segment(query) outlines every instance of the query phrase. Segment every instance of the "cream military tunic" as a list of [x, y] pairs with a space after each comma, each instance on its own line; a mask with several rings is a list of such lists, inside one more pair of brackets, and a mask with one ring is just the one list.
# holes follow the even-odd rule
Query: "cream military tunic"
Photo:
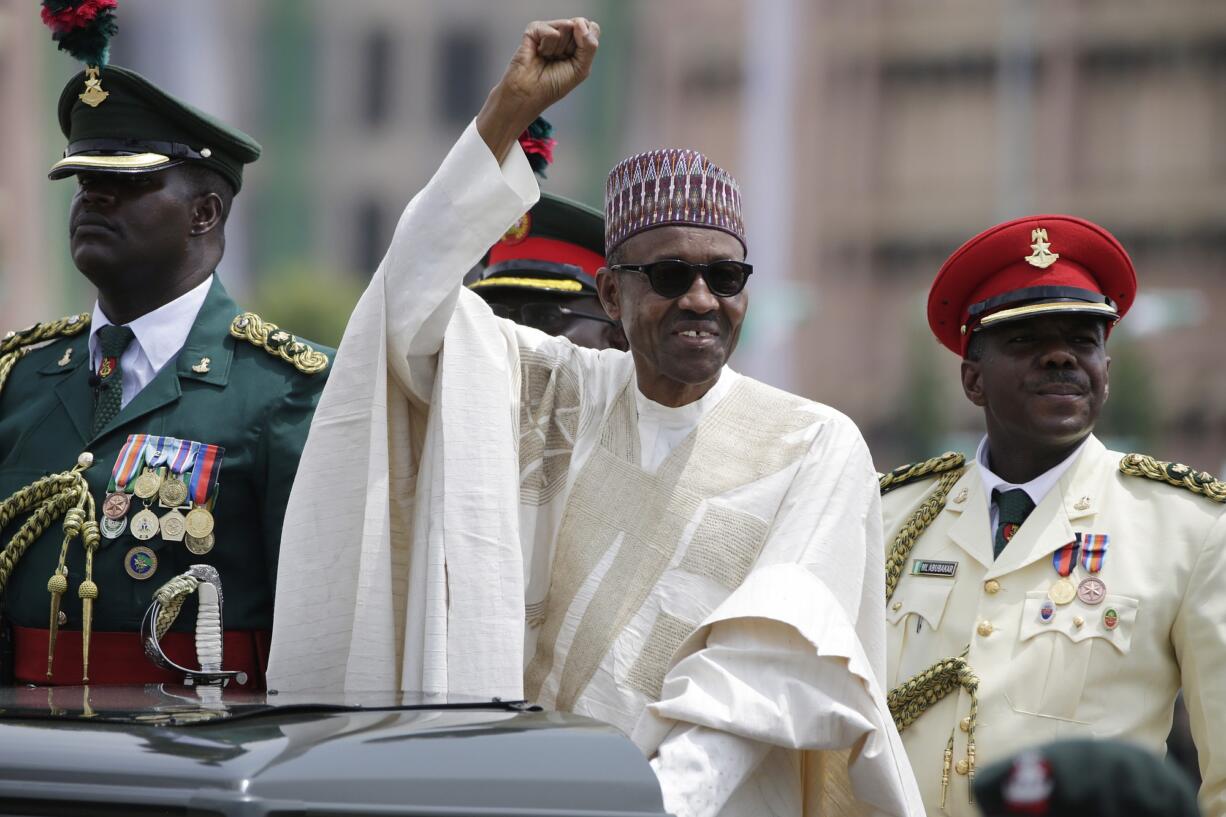
[[[978, 465], [970, 463], [949, 491], [945, 505], [917, 540], [887, 607], [887, 683], [891, 690], [937, 662], [967, 652], [967, 662], [979, 680], [974, 766], [982, 767], [1026, 747], [1056, 739], [1082, 737], [1126, 739], [1163, 754], [1177, 690], [1184, 689], [1202, 769], [1201, 805], [1207, 817], [1226, 814], [1226, 506], [1167, 483], [1119, 473], [1121, 456], [1092, 437], [994, 562], [988, 503]], [[977, 815], [969, 796], [968, 719], [972, 701], [964, 688], [940, 700], [901, 733], [929, 815]], [[1106, 534], [1109, 543], [1105, 562], [1097, 575], [1106, 584], [1106, 598], [1094, 605], [1078, 599], [1059, 606], [1046, 622], [1042, 614], [1050, 586], [1059, 578], [1052, 554], [1075, 539], [1075, 533]], [[882, 497], [887, 548], [912, 513], [937, 486], [935, 475], [900, 486]], [[948, 792], [942, 807], [944, 754], [953, 736]], [[937, 566], [915, 575], [915, 560], [954, 563], [957, 567]], [[1076, 584], [1090, 574], [1078, 563], [1070, 576]]]

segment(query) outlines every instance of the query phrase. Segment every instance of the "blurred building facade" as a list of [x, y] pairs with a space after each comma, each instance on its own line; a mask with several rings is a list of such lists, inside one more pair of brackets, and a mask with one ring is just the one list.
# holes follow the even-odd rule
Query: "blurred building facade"
[[[940, 263], [962, 241], [996, 221], [1032, 212], [1069, 212], [1101, 222], [1119, 236], [1137, 263], [1143, 296], [1112, 340], [1113, 388], [1103, 429], [1113, 443], [1222, 472], [1226, 459], [1226, 382], [1215, 366], [1226, 332], [1216, 316], [1226, 302], [1226, 5], [1202, 0], [929, 0], [588, 0], [566, 4], [564, 14], [588, 14], [604, 26], [601, 55], [588, 86], [551, 113], [560, 143], [545, 189], [599, 206], [605, 170], [625, 154], [666, 145], [699, 147], [743, 181], [755, 274], [752, 311], [735, 367], [844, 410], [863, 427], [880, 467], [952, 447], [971, 450], [982, 423], [958, 389], [958, 362], [931, 339], [924, 320], [924, 294]], [[425, 182], [500, 74], [526, 21], [559, 13], [558, 4], [535, 0], [352, 0], [343, 4], [312, 0], [124, 0], [114, 58], [247, 130], [265, 144], [231, 218], [223, 277], [273, 319], [330, 342], [381, 256], [405, 201]], [[0, 119], [0, 326], [8, 328], [85, 307], [91, 295], [68, 262], [63, 234], [70, 183], [50, 184], [43, 174], [61, 147], [53, 103], [75, 65], [51, 46], [31, 0], [0, 0], [0, 106], [30, 114]]]

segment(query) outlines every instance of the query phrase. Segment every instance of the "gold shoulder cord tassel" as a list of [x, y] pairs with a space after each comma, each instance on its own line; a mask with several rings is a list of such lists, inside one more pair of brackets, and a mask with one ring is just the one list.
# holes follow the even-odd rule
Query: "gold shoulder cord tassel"
[[[99, 539], [98, 527], [94, 517], [95, 505], [82, 472], [93, 464], [93, 457], [85, 452], [78, 460], [78, 464], [70, 471], [41, 478], [32, 484], [15, 492], [0, 503], [0, 528], [4, 528], [20, 514], [30, 512], [29, 516], [0, 553], [0, 592], [2, 592], [17, 563], [31, 544], [59, 517], [63, 514], [65, 534], [59, 563], [47, 585], [52, 595], [49, 632], [48, 679], [51, 675], [55, 643], [58, 632], [58, 614], [62, 596], [67, 588], [67, 571], [65, 560], [68, 544], [78, 533], [88, 542], [93, 540], [95, 548]], [[87, 616], [85, 625], [87, 635], [90, 620]], [[88, 651], [88, 634], [83, 646]]]
[[[891, 690], [887, 696], [887, 704], [900, 734], [926, 711], [952, 692], [960, 688], [967, 691], [970, 702], [967, 724], [967, 765], [968, 787], [974, 785], [976, 754], [975, 730], [977, 719], [977, 693], [979, 681], [966, 660], [969, 647], [960, 656], [942, 660]], [[952, 732], [945, 751], [942, 775], [942, 807], [944, 807], [950, 779], [954, 742], [954, 736]], [[969, 796], [973, 803], [973, 787]]]

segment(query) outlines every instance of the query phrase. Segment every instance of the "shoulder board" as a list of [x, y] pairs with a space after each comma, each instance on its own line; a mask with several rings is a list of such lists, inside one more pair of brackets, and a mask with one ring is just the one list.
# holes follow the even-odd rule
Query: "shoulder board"
[[1207, 472], [1196, 470], [1183, 464], [1160, 461], [1146, 455], [1131, 453], [1122, 458], [1119, 467], [1120, 472], [1127, 475], [1142, 477], [1176, 486], [1220, 503], [1226, 503], [1226, 482], [1220, 481]]
[[880, 489], [883, 494], [916, 480], [937, 476], [941, 474], [963, 466], [965, 462], [964, 455], [954, 452], [948, 452], [924, 461], [901, 466], [879, 476]]
[[314, 374], [324, 370], [328, 364], [328, 357], [274, 324], [263, 320], [255, 313], [247, 312], [234, 317], [230, 327], [230, 335], [245, 340], [292, 365], [299, 371], [305, 374]]
[[17, 349], [46, 341], [77, 334], [89, 326], [91, 318], [89, 312], [69, 316], [53, 321], [36, 324], [24, 330], [7, 332], [0, 341], [0, 356]]

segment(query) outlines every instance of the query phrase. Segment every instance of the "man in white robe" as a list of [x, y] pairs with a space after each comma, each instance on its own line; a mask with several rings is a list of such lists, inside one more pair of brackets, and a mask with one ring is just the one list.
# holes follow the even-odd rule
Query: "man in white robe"
[[[501, 319], [461, 284], [464, 274], [537, 198], [539, 190], [516, 138], [539, 114], [585, 78], [597, 46], [598, 26], [579, 19], [530, 25], [508, 71], [426, 188], [407, 206], [385, 259], [350, 320], [306, 446], [284, 531], [269, 681], [278, 690], [411, 689], [429, 693], [519, 697], [612, 723], [634, 739], [656, 768], [668, 809], [680, 815], [833, 813], [841, 796], [848, 809], [881, 814], [922, 814], [914, 781], [883, 699], [884, 640], [882, 543], [876, 477], [865, 445], [851, 420], [825, 406], [773, 389], [726, 368], [748, 301], [744, 289], [731, 293], [745, 250], [735, 181], [692, 150], [632, 158], [611, 175], [607, 245], [612, 259], [635, 265], [671, 258], [714, 265], [667, 298], [658, 292], [677, 285], [632, 269], [601, 269], [598, 287], [605, 307], [626, 329], [632, 353], [588, 350]], [[664, 182], [653, 188], [651, 213], [627, 205], [649, 194], [630, 172], [655, 176], [694, 196], [668, 204]], [[828, 767], [851, 791], [823, 785]]]

